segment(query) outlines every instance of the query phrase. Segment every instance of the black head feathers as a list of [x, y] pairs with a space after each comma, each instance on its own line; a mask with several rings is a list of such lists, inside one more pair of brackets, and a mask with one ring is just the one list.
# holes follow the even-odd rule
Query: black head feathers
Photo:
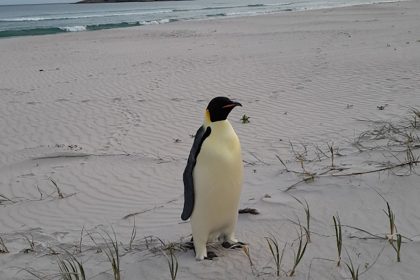
[[211, 100], [207, 107], [207, 109], [210, 115], [210, 118], [211, 122], [221, 121], [222, 120], [226, 120], [227, 117], [233, 108], [237, 106], [243, 106], [238, 102], [233, 101], [226, 97], [223, 97], [219, 96], [221, 97], [216, 97]]

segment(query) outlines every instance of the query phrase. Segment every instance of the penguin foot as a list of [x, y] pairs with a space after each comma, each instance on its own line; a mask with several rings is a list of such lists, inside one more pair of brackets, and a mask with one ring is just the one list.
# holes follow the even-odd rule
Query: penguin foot
[[241, 242], [231, 243], [227, 241], [224, 241], [222, 244], [223, 247], [227, 249], [236, 249], [241, 248], [245, 245], [246, 245], [245, 243]]
[[195, 251], [194, 246], [194, 244], [191, 240], [190, 242], [186, 242], [183, 244], [186, 249], [190, 249], [191, 251], [191, 249]]
[[219, 257], [213, 252], [209, 251], [208, 253], [207, 251], [207, 257], [206, 257], [203, 259], [209, 260], [213, 260], [213, 258]]

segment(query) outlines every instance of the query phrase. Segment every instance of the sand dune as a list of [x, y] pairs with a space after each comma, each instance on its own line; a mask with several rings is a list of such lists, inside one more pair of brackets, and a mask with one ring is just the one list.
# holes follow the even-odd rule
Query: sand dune
[[[418, 279], [420, 217], [417, 166], [409, 166], [361, 175], [339, 177], [334, 175], [369, 171], [406, 161], [407, 142], [411, 145], [414, 156], [418, 156], [418, 128], [410, 128], [414, 108], [420, 109], [420, 33], [417, 26], [420, 4], [416, 1], [206, 21], [180, 22], [156, 26], [0, 40], [2, 54], [0, 68], [0, 195], [0, 234], [10, 252], [0, 255], [0, 279], [35, 279], [20, 268], [29, 268], [48, 279], [59, 271], [53, 251], [69, 250], [82, 260], [89, 279], [113, 279], [104, 253], [96, 253], [96, 246], [85, 232], [89, 232], [102, 244], [97, 232], [115, 230], [121, 245], [121, 268], [124, 279], [170, 279], [166, 260], [161, 253], [152, 251], [145, 244], [144, 236], [156, 236], [169, 243], [189, 239], [190, 225], [179, 220], [183, 202], [182, 173], [195, 132], [200, 125], [207, 102], [214, 96], [225, 95], [238, 100], [245, 106], [232, 112], [230, 120], [241, 140], [245, 165], [245, 180], [240, 207], [256, 208], [261, 215], [240, 215], [237, 231], [238, 238], [248, 243], [254, 268], [241, 250], [226, 250], [214, 245], [220, 257], [213, 261], [196, 262], [192, 251], [177, 252], [180, 267], [177, 279], [275, 279], [274, 265], [264, 236], [275, 236], [282, 247], [286, 244], [282, 275], [291, 269], [298, 228], [292, 221], [305, 221], [304, 209], [293, 197], [308, 201], [311, 212], [311, 241], [294, 279], [344, 279], [350, 276], [344, 264], [338, 269], [332, 216], [339, 214], [343, 225], [344, 246], [355, 264], [364, 272], [359, 279]], [[384, 238], [388, 231], [385, 202], [381, 195], [388, 201], [395, 213], [398, 232], [407, 238], [402, 246], [402, 262], [397, 264], [394, 250], [387, 240], [375, 238], [355, 227]], [[382, 138], [369, 134], [359, 139], [366, 149], [353, 145], [363, 131], [371, 132], [391, 122], [399, 131], [389, 129]], [[334, 167], [340, 170], [331, 170], [328, 144], [333, 146], [336, 153]], [[128, 246], [135, 218], [137, 233], [132, 249]], [[24, 236], [34, 241], [34, 251], [23, 252], [30, 245]], [[308, 177], [311, 172], [315, 179], [297, 184], [288, 191], [289, 187]], [[82, 227], [84, 231], [81, 253], [77, 251]], [[288, 172], [276, 156], [280, 157], [289, 169], [306, 175]], [[240, 120], [245, 113], [251, 122], [244, 125]], [[63, 194], [61, 199], [52, 179]], [[343, 250], [343, 261], [350, 261]], [[159, 246], [155, 239], [149, 246]]]

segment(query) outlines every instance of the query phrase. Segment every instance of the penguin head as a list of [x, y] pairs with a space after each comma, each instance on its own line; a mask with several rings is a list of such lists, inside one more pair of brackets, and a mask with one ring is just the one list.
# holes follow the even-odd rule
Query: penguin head
[[223, 97], [219, 96], [221, 97], [216, 97], [212, 99], [209, 103], [207, 107], [207, 112], [209, 116], [211, 122], [215, 122], [225, 120], [227, 119], [227, 117], [233, 108], [237, 106], [243, 106], [238, 102], [233, 101], [226, 97]]

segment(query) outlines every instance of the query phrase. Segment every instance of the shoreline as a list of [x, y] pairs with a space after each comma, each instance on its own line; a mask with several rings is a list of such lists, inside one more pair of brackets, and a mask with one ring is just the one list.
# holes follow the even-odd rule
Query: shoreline
[[[44, 27], [16, 30], [8, 30], [0, 31], [0, 39], [16, 37], [33, 36], [54, 35], [64, 33], [99, 31], [102, 30], [128, 28], [133, 27], [164, 24], [179, 22], [189, 22], [213, 20], [233, 19], [236, 18], [261, 16], [278, 15], [291, 12], [301, 12], [320, 11], [332, 9], [339, 9], [370, 5], [377, 5], [402, 2], [407, 1], [413, 1], [411, 0], [391, 0], [387, 1], [382, 1], [375, 3], [363, 4], [345, 5], [334, 7], [324, 7], [311, 9], [297, 10], [286, 9], [272, 12], [257, 13], [252, 15], [218, 15], [208, 16], [208, 18], [181, 19], [171, 18], [166, 18], [157, 20], [124, 22], [99, 24], [83, 25], [52, 27]], [[97, 3], [70, 3], [73, 4], [99, 4]], [[175, 1], [189, 1], [187, 0], [172, 0]], [[131, 3], [129, 2], [117, 2], [120, 3]], [[99, 3], [103, 5], [108, 3]]]
[[192, 1], [190, 0], [84, 0], [80, 1], [72, 3], [70, 4], [99, 4], [118, 3], [127, 3], [140, 2], [138, 3], [145, 2], [153, 2], [172, 1]]

